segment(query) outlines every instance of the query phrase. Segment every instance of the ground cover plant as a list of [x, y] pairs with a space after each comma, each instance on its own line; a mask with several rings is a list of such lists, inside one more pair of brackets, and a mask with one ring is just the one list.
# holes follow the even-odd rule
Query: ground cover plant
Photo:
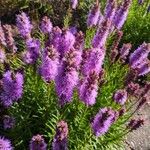
[[[73, 0], [68, 3], [72, 12], [68, 12], [64, 18], [63, 24], [59, 27], [54, 25], [48, 16], [43, 16], [40, 21], [33, 24], [30, 18], [24, 11], [16, 15], [16, 26], [0, 23], [0, 53], [1, 71], [0, 112], [0, 149], [5, 149], [9, 150], [13, 149], [24, 150], [28, 149], [35, 150], [41, 150], [50, 149], [55, 150], [72, 149], [70, 150], [105, 149], [124, 149], [123, 141], [126, 134], [135, 130], [144, 124], [144, 118], [132, 118], [133, 114], [141, 109], [148, 99], [149, 96], [150, 84], [146, 79], [149, 78], [150, 66], [149, 54], [150, 52], [150, 44], [146, 41], [135, 46], [130, 43], [122, 43], [124, 33], [122, 29], [130, 9], [133, 9], [131, 0], [120, 1], [110, 0], [101, 4], [97, 1], [92, 3], [86, 18], [86, 27], [85, 31], [79, 31], [80, 27], [76, 27], [72, 20], [73, 12], [78, 10], [79, 1]], [[81, 0], [80, 5], [84, 5]]]

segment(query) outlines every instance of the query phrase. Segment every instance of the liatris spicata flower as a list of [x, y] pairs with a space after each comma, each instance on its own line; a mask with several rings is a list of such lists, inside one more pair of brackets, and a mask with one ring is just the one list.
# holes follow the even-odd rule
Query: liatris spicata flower
[[59, 59], [59, 55], [55, 48], [54, 48], [52, 44], [51, 46], [49, 46], [44, 49], [44, 53], [42, 57], [42, 63], [39, 69], [39, 72], [42, 77], [43, 77], [46, 82], [51, 82], [49, 81], [54, 80], [58, 72]]
[[138, 0], [138, 4], [140, 5], [144, 3], [144, 0]]
[[72, 9], [76, 9], [76, 8], [78, 4], [78, 0], [71, 0], [71, 5]]
[[104, 21], [104, 17], [101, 13], [100, 11], [100, 13], [97, 24], [98, 27], [101, 26], [102, 22]]
[[77, 32], [77, 27], [75, 26], [73, 26], [69, 28], [69, 30], [74, 36]]
[[120, 41], [123, 35], [123, 32], [121, 31], [117, 31], [117, 36], [114, 42], [113, 43], [111, 50], [110, 59], [111, 57], [111, 62], [113, 63], [115, 61], [118, 54], [118, 53], [117, 49]]
[[132, 95], [135, 96], [139, 96], [137, 95], [141, 94], [140, 89], [140, 85], [136, 83], [132, 82], [130, 82], [129, 84], [128, 82], [127, 88], [127, 92]]
[[130, 0], [124, 0], [124, 3], [119, 7], [118, 8], [116, 11], [116, 13], [114, 17], [113, 22], [116, 28], [120, 30], [123, 26], [125, 22], [126, 21], [130, 6], [132, 1]]
[[114, 93], [113, 98], [115, 102], [122, 105], [126, 102], [127, 98], [127, 94], [126, 90], [122, 89], [121, 89], [119, 90], [118, 90]]
[[50, 36], [49, 34], [49, 40], [47, 44], [48, 45], [53, 45], [54, 47], [55, 48], [59, 51], [58, 49], [60, 44], [60, 42], [62, 31], [58, 26], [54, 27], [53, 28], [51, 34]]
[[29, 144], [30, 150], [46, 150], [47, 144], [45, 142], [43, 137], [41, 137], [43, 136], [38, 134], [34, 136], [33, 136], [30, 142], [30, 146]]
[[31, 36], [31, 31], [33, 27], [30, 22], [29, 18], [23, 11], [21, 14], [17, 15], [17, 19], [16, 20], [17, 24], [16, 24], [22, 37], [25, 39], [29, 39]]
[[67, 52], [63, 58], [59, 68], [58, 69], [58, 76], [56, 76], [56, 91], [58, 95], [59, 99], [59, 105], [62, 106], [67, 103], [71, 101], [74, 89], [77, 84], [78, 80], [78, 69], [77, 69], [79, 66], [80, 60], [77, 59], [81, 58], [78, 56], [81, 56], [80, 51], [76, 51], [75, 49], [72, 49], [68, 52]]
[[130, 43], [126, 43], [128, 44], [123, 44], [122, 49], [121, 47], [119, 54], [120, 52], [120, 58], [123, 62], [124, 61], [126, 60], [130, 50], [132, 46]]
[[10, 129], [14, 127], [15, 123], [15, 119], [13, 117], [6, 115], [4, 115], [3, 118], [3, 128], [6, 129]]
[[3, 88], [1, 95], [0, 94], [1, 101], [3, 105], [3, 106], [8, 107], [12, 105], [13, 103], [14, 102], [21, 98], [22, 97], [23, 89], [23, 75], [21, 73], [17, 72], [18, 73], [13, 73], [12, 71], [8, 71], [4, 73], [2, 80], [2, 90]]
[[137, 111], [139, 109], [147, 102], [148, 98], [147, 99], [146, 95], [144, 95], [139, 102], [137, 106]]
[[116, 0], [107, 0], [107, 2], [104, 13], [105, 18], [112, 20], [114, 17], [116, 10], [116, 5], [117, 7]]
[[47, 16], [44, 16], [42, 19], [40, 27], [41, 31], [45, 34], [50, 33], [52, 30], [52, 24], [50, 20]]
[[31, 40], [27, 40], [26, 43], [27, 50], [24, 54], [23, 58], [26, 63], [29, 64], [34, 64], [37, 60], [39, 56], [40, 48], [40, 41], [37, 39], [29, 39]]
[[6, 55], [5, 57], [5, 52], [4, 51], [0, 49], [0, 63], [3, 63], [5, 61]]
[[110, 108], [103, 108], [101, 109], [100, 109], [98, 113], [96, 115], [91, 124], [91, 126], [95, 135], [96, 136], [98, 137], [105, 134], [107, 131], [108, 133], [108, 131], [110, 127], [114, 122], [116, 119], [118, 115], [117, 116], [117, 112], [116, 112]]
[[136, 130], [143, 125], [144, 125], [144, 120], [142, 119], [137, 119], [139, 120], [132, 119], [129, 123], [127, 127], [128, 129], [129, 127], [130, 131]]
[[138, 68], [139, 76], [142, 76], [148, 74], [150, 71], [150, 61], [145, 62], [139, 69]]
[[112, 50], [116, 50], [118, 46], [123, 35], [123, 32], [118, 30], [117, 33], [115, 41], [114, 41], [112, 46]]
[[79, 96], [80, 100], [86, 104], [87, 106], [94, 105], [96, 103], [96, 99], [98, 92], [98, 83], [99, 75], [95, 72], [90, 72], [88, 76], [83, 78], [80, 82], [79, 85], [79, 90], [78, 88]]
[[134, 69], [131, 69], [127, 75], [125, 81], [125, 85], [128, 85], [131, 81], [135, 81], [136, 80], [138, 75], [138, 71]]
[[92, 46], [95, 48], [100, 48], [104, 46], [107, 38], [109, 34], [109, 31], [111, 23], [110, 20], [104, 20], [98, 30], [92, 41]]
[[8, 49], [10, 49], [14, 52], [18, 51], [17, 50], [17, 47], [16, 47], [14, 39], [12, 33], [12, 27], [9, 25], [4, 25], [5, 36]]
[[118, 113], [120, 114], [118, 114], [120, 118], [122, 116], [123, 116], [126, 111], [126, 109], [125, 108], [121, 108]]
[[147, 95], [145, 94], [150, 93], [150, 82], [146, 82], [144, 88], [142, 95]]
[[0, 137], [0, 150], [13, 150], [13, 148], [11, 144], [10, 140], [7, 139], [3, 137]]
[[92, 48], [87, 50], [86, 50], [84, 54], [83, 52], [83, 60], [82, 64], [81, 71], [84, 76], [88, 75], [91, 71], [96, 71], [94, 72], [99, 73], [102, 67], [105, 55], [105, 51], [104, 48]]
[[68, 136], [68, 126], [66, 122], [64, 121], [60, 121], [57, 125], [56, 134], [53, 140], [52, 146], [52, 150], [68, 150], [68, 138], [67, 140]]
[[61, 33], [61, 37], [59, 43], [59, 48], [58, 49], [62, 57], [66, 54], [65, 53], [71, 49], [75, 43], [75, 36], [68, 30], [63, 30], [62, 35]]
[[6, 41], [4, 32], [0, 21], [0, 44], [6, 46]]
[[97, 2], [90, 11], [88, 15], [87, 21], [87, 25], [88, 27], [92, 27], [97, 25], [100, 14], [100, 10], [99, 3], [97, 0]]
[[118, 54], [118, 51], [115, 49], [111, 51], [110, 58], [111, 63], [114, 63]]
[[84, 33], [83, 35], [82, 31], [80, 31], [75, 34], [75, 39], [74, 48], [80, 50], [82, 50], [84, 46]]
[[137, 68], [139, 64], [140, 66], [142, 62], [145, 61], [145, 60], [148, 56], [149, 51], [150, 53], [150, 43], [146, 44], [148, 43], [142, 43], [144, 44], [140, 45], [141, 46], [137, 48], [139, 49], [137, 49], [130, 55], [129, 59], [129, 63], [132, 69], [133, 68]]

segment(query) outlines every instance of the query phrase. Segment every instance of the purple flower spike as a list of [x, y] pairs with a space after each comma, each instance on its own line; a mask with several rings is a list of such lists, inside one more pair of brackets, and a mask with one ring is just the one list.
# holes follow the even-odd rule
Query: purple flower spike
[[50, 33], [52, 30], [52, 24], [50, 20], [47, 16], [44, 16], [42, 19], [40, 27], [41, 31], [45, 34]]
[[139, 76], [142, 76], [148, 74], [150, 71], [150, 61], [147, 62], [141, 66], [138, 70], [139, 72]]
[[118, 90], [114, 93], [113, 97], [114, 101], [119, 104], [122, 105], [126, 102], [127, 98], [127, 94], [126, 90]]
[[29, 39], [31, 40], [27, 40], [26, 43], [27, 50], [24, 54], [23, 58], [26, 63], [29, 64], [34, 64], [37, 60], [39, 56], [40, 48], [40, 41], [37, 39]]
[[98, 1], [93, 7], [89, 13], [88, 15], [87, 24], [88, 27], [92, 27], [97, 25], [100, 14], [100, 9]]
[[52, 150], [68, 150], [68, 138], [67, 140], [68, 136], [68, 126], [66, 122], [64, 121], [60, 121], [57, 125], [56, 134], [53, 140], [52, 146]]
[[29, 18], [23, 11], [21, 14], [17, 15], [17, 19], [16, 20], [17, 24], [16, 24], [22, 37], [26, 39], [29, 39], [31, 36], [31, 31], [33, 27], [30, 22]]
[[106, 7], [104, 12], [105, 18], [112, 20], [114, 17], [116, 10], [116, 5], [117, 7], [116, 0], [107, 0], [107, 2]]
[[104, 20], [104, 16], [100, 13], [97, 24], [99, 28], [100, 25], [101, 27], [101, 25]]
[[114, 17], [113, 22], [116, 28], [120, 30], [123, 26], [127, 18], [127, 17], [129, 10], [132, 0], [124, 0], [124, 3], [119, 7], [118, 8], [116, 11], [116, 13]]
[[62, 31], [58, 26], [57, 26], [53, 28], [52, 31], [49, 41], [49, 44], [51, 44], [58, 50], [60, 43], [60, 42]]
[[0, 21], [0, 44], [4, 46], [6, 46], [6, 41], [4, 32]]
[[118, 116], [116, 112], [110, 108], [103, 108], [101, 109], [100, 109], [98, 113], [96, 115], [91, 124], [91, 126], [95, 135], [96, 136], [98, 137], [103, 135], [107, 132], [108, 132], [109, 129], [112, 124], [113, 124], [117, 117]]
[[126, 43], [128, 44], [123, 44], [122, 49], [121, 47], [119, 54], [120, 52], [120, 58], [123, 62], [124, 61], [126, 60], [132, 46], [130, 43]]
[[56, 91], [58, 95], [59, 99], [59, 104], [60, 106], [64, 106], [66, 103], [71, 102], [72, 97], [74, 88], [77, 84], [78, 80], [78, 71], [79, 65], [81, 61], [81, 52], [75, 49], [71, 49], [70, 51], [65, 54], [64, 58], [63, 58], [59, 68], [58, 69], [58, 75], [56, 77]]
[[143, 4], [144, 2], [144, 0], [138, 0], [139, 5]]
[[72, 9], [76, 9], [76, 8], [78, 4], [78, 0], [71, 0], [71, 5]]
[[95, 48], [100, 48], [104, 46], [107, 38], [109, 34], [109, 30], [111, 25], [111, 21], [110, 20], [106, 20], [104, 21], [103, 21], [100, 27], [97, 32], [92, 41], [92, 46]]
[[5, 53], [4, 51], [0, 49], [0, 63], [3, 63], [4, 62], [6, 58]]
[[128, 82], [127, 88], [127, 92], [132, 95], [135, 96], [139, 96], [140, 93], [141, 95], [140, 89], [140, 85], [136, 83], [132, 82], [130, 82], [129, 84]]
[[3, 137], [0, 137], [0, 149], [3, 150], [13, 150], [13, 146], [12, 148], [11, 144], [10, 140], [7, 139]]
[[132, 69], [133, 68], [137, 68], [140, 64], [141, 66], [141, 63], [145, 62], [145, 61], [148, 56], [149, 51], [150, 53], [150, 43], [146, 44], [148, 43], [143, 43], [142, 46], [141, 44], [139, 48], [138, 46], [138, 49], [133, 52], [130, 56], [129, 59], [129, 63]]
[[83, 35], [82, 31], [80, 31], [75, 34], [75, 39], [74, 48], [80, 51], [82, 51], [84, 47], [84, 33]]
[[75, 42], [75, 36], [68, 30], [64, 30], [62, 33], [61, 37], [59, 43], [60, 41], [59, 46], [59, 51], [62, 56], [64, 56], [66, 52], [70, 50], [73, 46]]
[[35, 136], [33, 136], [30, 142], [30, 146], [29, 144], [30, 148], [30, 150], [46, 150], [47, 148], [46, 149], [47, 145], [45, 142], [43, 137], [41, 137], [43, 136], [38, 134]]
[[91, 71], [96, 71], [94, 72], [99, 73], [102, 67], [105, 55], [105, 50], [102, 48], [94, 48], [86, 50], [83, 54], [83, 60], [82, 64], [81, 71], [84, 76], [88, 75]]
[[14, 118], [7, 115], [4, 115], [3, 118], [3, 125], [4, 129], [10, 129], [14, 127], [15, 123], [15, 119]]
[[79, 93], [79, 97], [81, 101], [85, 103], [87, 106], [94, 105], [96, 103], [96, 99], [98, 92], [98, 83], [99, 75], [97, 73], [93, 72], [92, 71], [89, 75], [89, 76], [82, 78], [84, 79], [80, 81], [79, 86], [79, 90], [78, 88]]
[[13, 103], [14, 102], [21, 98], [23, 93], [23, 75], [20, 73], [19, 72], [15, 73], [11, 72], [12, 71], [8, 71], [4, 73], [2, 80], [2, 89], [3, 89], [1, 94], [0, 96], [2, 104], [6, 107], [10, 107]]
[[137, 119], [139, 120], [132, 119], [129, 123], [127, 127], [128, 129], [129, 127], [130, 131], [136, 130], [143, 125], [144, 125], [144, 120], [142, 119]]
[[9, 25], [4, 25], [5, 36], [7, 45], [7, 47], [13, 51], [14, 52], [18, 51], [17, 50], [17, 48], [15, 44], [15, 43], [12, 32], [12, 27]]
[[47, 47], [45, 48], [42, 60], [42, 63], [39, 69], [39, 71], [41, 75], [44, 79], [46, 82], [50, 82], [50, 81], [55, 79], [55, 78], [58, 73], [59, 57], [59, 55], [55, 48], [52, 46]]

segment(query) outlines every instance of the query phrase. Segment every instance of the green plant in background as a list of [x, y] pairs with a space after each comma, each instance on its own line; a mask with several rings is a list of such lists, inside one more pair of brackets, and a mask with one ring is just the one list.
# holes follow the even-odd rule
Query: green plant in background
[[[131, 28], [130, 24], [132, 20], [130, 18], [135, 10], [134, 7], [139, 7], [135, 1], [131, 7], [128, 20], [123, 29], [125, 36], [121, 41], [122, 33], [116, 29], [120, 25], [113, 27], [110, 23], [110, 16], [106, 17], [102, 22], [91, 27], [87, 27], [86, 23], [87, 18], [90, 19], [95, 23], [91, 11], [87, 17], [87, 11], [89, 11], [89, 7], [93, 7], [93, 1], [80, 1], [79, 5], [74, 11], [67, 0], [65, 4], [59, 1], [52, 1], [49, 5], [48, 1], [42, 2], [22, 1], [21, 9], [31, 12], [32, 8], [36, 15], [31, 17], [37, 19], [40, 23], [34, 27], [30, 22], [28, 18], [24, 12], [17, 16], [17, 26], [21, 37], [17, 35], [15, 44], [14, 42], [10, 26], [1, 26], [0, 32], [4, 34], [5, 38], [0, 40], [1, 46], [1, 56], [6, 53], [6, 57], [1, 57], [2, 89], [0, 94], [1, 98], [1, 103], [0, 110], [2, 114], [0, 118], [1, 123], [0, 130], [0, 136], [4, 136], [12, 140], [12, 144], [16, 150], [25, 150], [33, 146], [36, 140], [43, 146], [44, 138], [47, 144], [47, 149], [51, 149], [56, 150], [56, 146], [60, 149], [65, 149], [68, 145], [68, 149], [75, 150], [99, 149], [102, 150], [124, 149], [124, 145], [123, 141], [126, 134], [136, 129], [143, 124], [143, 120], [132, 120], [128, 123], [133, 114], [141, 108], [146, 101], [149, 90], [149, 84], [144, 80], [140, 86], [139, 82], [142, 73], [142, 77], [149, 72], [141, 65], [144, 57], [144, 66], [147, 61], [147, 56], [149, 51], [149, 44], [143, 44], [133, 53], [129, 57], [129, 52], [130, 46], [123, 50], [118, 50], [118, 45], [121, 46], [123, 41], [133, 43], [131, 39], [128, 41], [127, 36]], [[6, 114], [15, 118], [15, 124], [11, 125], [8, 121], [4, 122]], [[55, 25], [65, 26], [65, 28], [53, 27], [48, 17], [40, 19], [43, 14], [50, 16]], [[105, 12], [105, 0], [101, 5], [103, 12]], [[78, 29], [70, 28], [75, 22]], [[20, 84], [20, 80], [24, 81], [23, 88]], [[18, 82], [18, 74], [23, 76]], [[8, 103], [8, 99], [6, 99], [8, 92], [10, 98]], [[130, 111], [133, 105], [136, 105], [134, 110]], [[77, 30], [82, 28], [85, 35], [80, 31]], [[78, 83], [76, 83], [76, 76], [78, 76]], [[147, 40], [146, 33], [143, 38]], [[12, 128], [7, 130], [9, 124]], [[137, 101], [133, 101], [133, 98], [137, 98]], [[107, 6], [112, 2], [108, 1]], [[127, 0], [122, 5], [126, 5]], [[19, 93], [23, 89], [23, 94]], [[142, 54], [138, 55], [139, 50]], [[15, 47], [18, 48], [17, 53]], [[147, 22], [146, 26], [150, 25]], [[144, 11], [143, 6], [141, 9]], [[134, 40], [136, 41], [136, 35]]]
[[128, 18], [125, 25], [123, 29], [124, 33], [124, 36], [122, 40], [124, 42], [130, 42], [136, 47], [143, 42], [143, 41], [148, 42], [150, 41], [150, 35], [149, 37], [150, 32], [149, 27], [150, 29], [150, 14], [147, 10], [149, 5], [149, 1], [147, 0], [143, 2], [144, 3], [140, 5], [137, 0], [134, 0], [129, 13]]

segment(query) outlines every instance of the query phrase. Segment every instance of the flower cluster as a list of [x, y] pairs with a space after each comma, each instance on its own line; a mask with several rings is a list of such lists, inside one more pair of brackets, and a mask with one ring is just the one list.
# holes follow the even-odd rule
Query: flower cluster
[[7, 139], [3, 137], [0, 137], [0, 149], [3, 150], [13, 150], [13, 147], [11, 146], [11, 142]]
[[132, 1], [130, 0], [126, 0], [124, 1], [119, 5], [118, 6], [116, 0], [107, 0], [106, 6], [104, 10], [104, 16], [101, 12], [100, 9], [100, 5], [98, 1], [95, 2], [97, 3], [93, 6], [88, 15], [87, 24], [88, 27], [98, 26], [99, 27], [104, 20], [109, 19], [111, 22], [111, 27], [109, 31], [110, 32], [112, 32], [114, 29], [115, 28], [119, 30], [122, 28], [125, 22], [126, 21], [130, 6]]
[[50, 20], [47, 16], [44, 16], [42, 19], [40, 27], [41, 30], [44, 34], [51, 33], [52, 29], [52, 24]]
[[57, 127], [55, 136], [53, 140], [52, 146], [52, 150], [67, 150], [68, 148], [68, 138], [67, 140], [68, 136], [68, 126], [66, 122], [62, 120], [63, 121], [61, 121], [57, 123]]
[[36, 134], [38, 135], [33, 136], [30, 142], [30, 146], [29, 144], [30, 147], [30, 150], [46, 150], [47, 145], [44, 140], [42, 136], [43, 135]]
[[96, 26], [98, 22], [100, 15], [100, 10], [99, 3], [96, 3], [93, 7], [89, 13], [87, 21], [87, 26], [89, 27]]
[[53, 45], [49, 46], [47, 46], [44, 50], [42, 57], [42, 63], [39, 69], [40, 76], [41, 75], [44, 79], [44, 80], [48, 82], [55, 79], [55, 78], [58, 73], [59, 57], [59, 55], [55, 48], [54, 49]]
[[91, 126], [95, 135], [98, 137], [104, 134], [108, 131], [110, 127], [114, 122], [117, 118], [117, 116], [118, 116], [116, 112], [110, 108], [104, 108], [100, 109], [98, 113], [97, 113], [95, 117], [91, 123]]
[[24, 62], [28, 64], [32, 64], [36, 63], [37, 60], [39, 56], [40, 50], [40, 41], [37, 39], [29, 39], [31, 40], [27, 40], [26, 43], [27, 50], [24, 54], [23, 56]]
[[143, 43], [142, 45], [131, 54], [129, 59], [129, 63], [132, 69], [138, 70], [137, 71], [139, 76], [144, 75], [150, 72], [150, 62], [148, 58], [148, 54], [150, 53], [150, 46], [149, 42], [147, 45], [147, 43]]
[[22, 96], [23, 90], [23, 81], [24, 83], [23, 75], [21, 73], [17, 72], [18, 73], [13, 73], [12, 71], [8, 71], [3, 75], [2, 82], [2, 91], [0, 95], [2, 105], [6, 107], [10, 107], [13, 103], [14, 102], [18, 101]]
[[4, 115], [3, 118], [3, 128], [6, 129], [10, 129], [14, 127], [15, 123], [15, 119], [13, 117], [6, 115]]
[[[136, 111], [140, 109], [146, 102], [149, 97], [150, 83], [144, 83], [144, 87], [141, 91], [141, 85], [135, 82], [138, 77], [148, 74], [150, 71], [150, 61], [148, 57], [150, 50], [150, 43], [144, 43], [136, 50], [130, 54], [131, 44], [129, 43], [125, 44], [117, 51], [123, 32], [120, 30], [125, 22], [131, 4], [131, 0], [126, 0], [118, 6], [116, 0], [108, 0], [106, 5], [103, 16], [100, 10], [100, 4], [97, 0], [88, 14], [87, 25], [90, 28], [98, 26], [91, 42], [91, 46], [87, 48], [84, 47], [84, 34], [73, 27], [61, 28], [53, 25], [48, 17], [44, 16], [41, 21], [39, 27], [40, 32], [45, 39], [41, 42], [39, 38], [34, 38], [32, 32], [33, 27], [28, 16], [23, 12], [17, 16], [17, 28], [25, 44], [26, 49], [23, 53], [24, 68], [30, 64], [29, 69], [34, 67], [34, 71], [40, 75], [42, 79], [46, 82], [45, 86], [53, 81], [58, 99], [58, 103], [61, 108], [59, 109], [63, 110], [64, 105], [72, 101], [74, 92], [76, 89], [80, 101], [84, 103], [88, 108], [96, 104], [96, 100], [100, 86], [104, 81], [105, 66], [103, 65], [106, 53], [106, 43], [112, 32], [117, 33], [117, 37], [112, 46], [111, 52], [109, 56], [111, 56], [111, 63], [114, 63], [119, 53], [121, 62], [126, 62], [129, 60], [129, 65], [130, 69], [125, 86], [120, 89], [116, 90], [111, 98], [116, 102], [116, 109], [109, 107], [100, 108], [99, 111], [89, 124], [90, 124], [95, 136], [99, 137], [107, 133], [110, 128], [117, 119], [123, 116], [126, 110], [125, 105], [129, 96], [134, 96], [139, 98], [136, 108]], [[22, 73], [18, 71], [13, 71], [9, 68], [4, 67], [5, 71], [1, 80], [0, 81], [1, 86], [0, 93], [0, 106], [4, 107], [6, 110], [21, 98], [22, 98], [23, 92], [24, 77]], [[0, 61], [5, 66], [7, 59], [7, 54], [5, 51], [6, 46], [14, 52], [16, 52], [17, 48], [14, 42], [11, 25], [6, 25], [2, 26], [0, 22]], [[68, 150], [68, 139], [69, 125], [64, 121], [57, 122], [56, 132], [52, 142], [52, 150]], [[30, 142], [29, 149], [32, 150], [46, 150], [48, 146], [44, 140], [43, 135], [38, 134], [33, 136]], [[15, 124], [15, 119], [7, 114], [0, 118], [3, 122], [3, 126], [4, 130], [13, 128]], [[127, 127], [131, 131], [136, 130], [145, 122], [141, 119], [137, 120], [131, 120]], [[5, 150], [12, 150], [11, 142], [3, 137], [0, 137], [0, 149]], [[72, 9], [76, 9], [78, 2], [77, 0], [71, 0], [71, 5]], [[119, 104], [118, 109], [117, 108], [117, 104]], [[129, 53], [130, 55], [128, 60]]]
[[18, 28], [19, 32], [22, 37], [26, 39], [30, 38], [31, 34], [31, 31], [33, 27], [30, 22], [29, 17], [25, 14], [27, 13], [22, 12], [21, 14], [17, 15], [17, 21], [16, 19], [17, 24], [16, 24]]

